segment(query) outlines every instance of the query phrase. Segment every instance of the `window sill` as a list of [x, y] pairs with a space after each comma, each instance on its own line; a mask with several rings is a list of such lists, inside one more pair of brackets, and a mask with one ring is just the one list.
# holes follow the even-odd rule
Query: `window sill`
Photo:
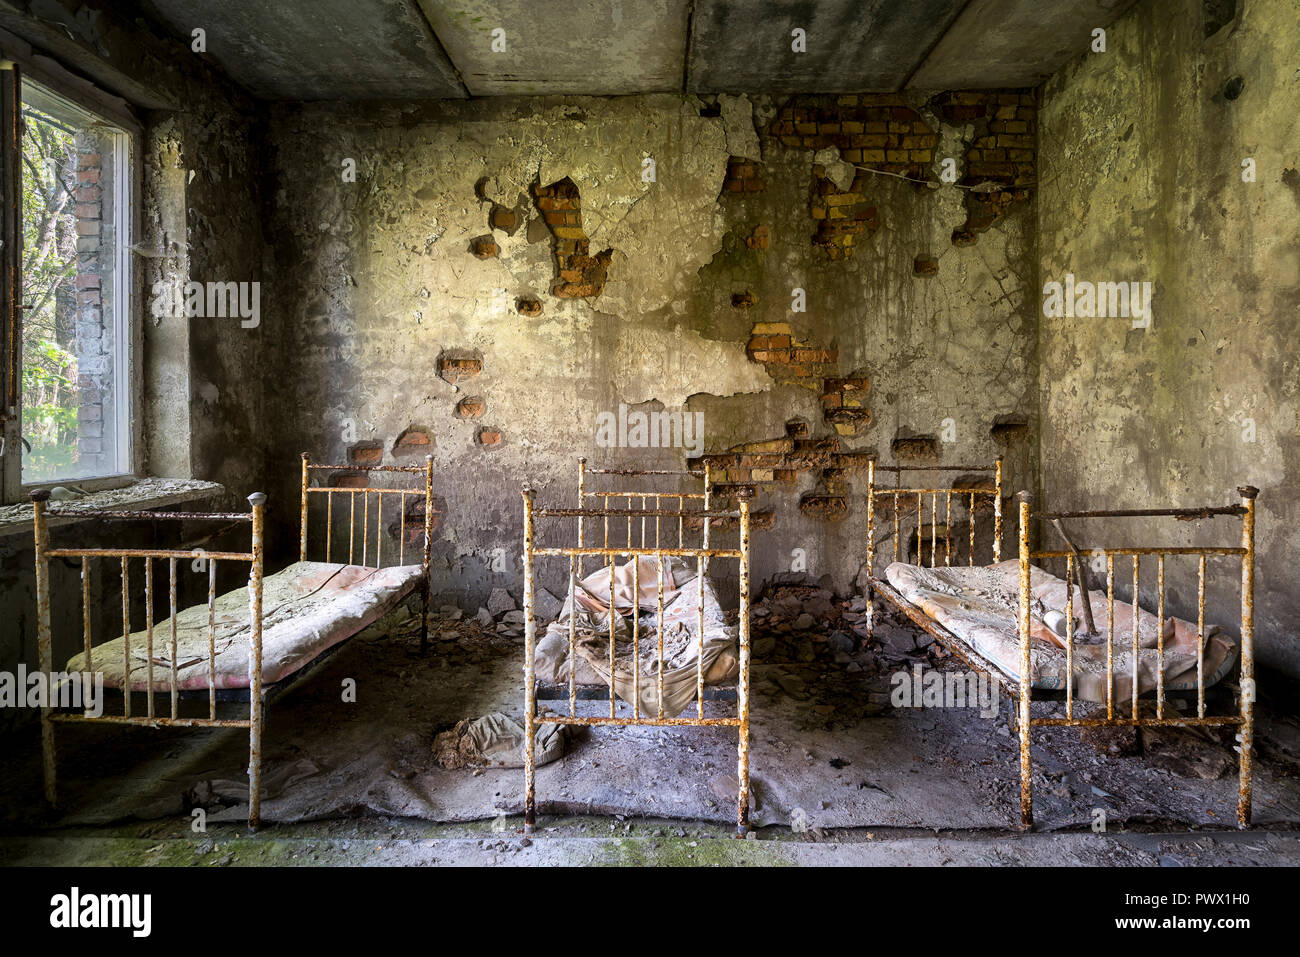
[[[150, 478], [137, 480], [126, 486], [93, 492], [81, 498], [51, 504], [60, 511], [69, 513], [81, 510], [147, 510], [191, 502], [214, 499], [224, 494], [225, 490], [220, 484], [206, 481]], [[0, 507], [0, 538], [21, 534], [32, 535], [33, 507], [29, 501]], [[48, 527], [55, 527], [87, 520], [66, 514], [48, 516]]]

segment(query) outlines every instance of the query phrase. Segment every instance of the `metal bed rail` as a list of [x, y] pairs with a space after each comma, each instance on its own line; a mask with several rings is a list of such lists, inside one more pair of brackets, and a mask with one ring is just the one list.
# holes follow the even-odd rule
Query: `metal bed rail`
[[[738, 511], [689, 510], [686, 516], [704, 519], [704, 543], [698, 547], [633, 544], [590, 546], [581, 542], [574, 546], [544, 547], [536, 543], [537, 520], [564, 518], [588, 519], [633, 518], [678, 518], [681, 510], [632, 508], [537, 508], [533, 488], [523, 489], [524, 508], [525, 728], [525, 833], [532, 833], [536, 812], [534, 749], [536, 729], [543, 724], [582, 726], [660, 726], [735, 727], [738, 731], [738, 834], [749, 830], [750, 594], [750, 505], [747, 497], [741, 497]], [[568, 557], [569, 607], [575, 608], [581, 562], [587, 557], [604, 558], [610, 573], [608, 716], [578, 716], [574, 667], [569, 668], [569, 714], [537, 714], [535, 587], [535, 562], [541, 557]], [[710, 559], [738, 561], [739, 571], [739, 668], [736, 717], [706, 716], [704, 704], [704, 580]], [[696, 673], [697, 715], [669, 717], [663, 711], [664, 667], [664, 636], [663, 627], [665, 558], [695, 559], [698, 607]], [[631, 616], [633, 690], [630, 716], [619, 716], [614, 684], [616, 655], [615, 560], [622, 556], [632, 562], [632, 591], [638, 606]], [[652, 716], [640, 713], [640, 560], [646, 556], [655, 560], [658, 619], [656, 672], [658, 712]], [[713, 548], [708, 542], [708, 524], [715, 519], [739, 520], [738, 548]], [[576, 615], [569, 614], [569, 660], [573, 663], [576, 646]]]
[[[1019, 517], [1019, 598], [1018, 621], [1021, 675], [1018, 717], [1021, 765], [1021, 817], [1024, 828], [1033, 826], [1030, 733], [1033, 726], [1148, 726], [1238, 726], [1239, 779], [1238, 822], [1242, 828], [1250, 825], [1252, 807], [1253, 726], [1256, 695], [1253, 644], [1254, 620], [1255, 510], [1258, 488], [1240, 486], [1240, 505], [1185, 509], [1107, 510], [1031, 514], [1032, 496], [1027, 492], [1017, 493]], [[1045, 520], [1167, 516], [1187, 521], [1226, 516], [1241, 518], [1240, 546], [1073, 547], [1069, 550], [1030, 550], [1031, 519]], [[1035, 560], [1064, 558], [1066, 562], [1066, 692], [1064, 717], [1031, 717], [1031, 609], [1030, 568]], [[1240, 682], [1239, 711], [1236, 715], [1212, 716], [1206, 714], [1204, 670], [1207, 560], [1211, 557], [1240, 558]], [[1105, 717], [1076, 714], [1074, 698], [1074, 584], [1077, 556], [1084, 551], [1095, 557], [1105, 557], [1107, 618]], [[1166, 717], [1166, 694], [1164, 684], [1166, 600], [1165, 578], [1167, 558], [1194, 558], [1198, 561], [1196, 717]], [[1155, 556], [1157, 573], [1157, 654], [1155, 716], [1143, 715], [1139, 706], [1138, 675], [1140, 640], [1140, 580], [1141, 558]], [[1115, 694], [1115, 632], [1114, 613], [1117, 558], [1130, 560], [1132, 577], [1131, 692], [1125, 715]]]
[[[54, 722], [94, 722], [162, 727], [236, 727], [249, 729], [250, 828], [257, 828], [260, 812], [261, 743], [264, 720], [262, 704], [262, 618], [265, 494], [258, 491], [247, 497], [252, 509], [247, 513], [175, 512], [74, 510], [66, 512], [48, 509], [49, 490], [32, 491], [38, 615], [38, 654], [49, 692], [41, 707], [42, 750], [45, 799], [52, 806], [58, 805]], [[91, 559], [119, 559], [122, 602], [123, 714], [55, 713], [54, 681], [71, 679], [53, 672], [49, 564], [52, 559], [80, 559], [83, 646], [86, 673], [94, 673], [91, 610]], [[248, 522], [251, 527], [251, 546], [248, 552], [145, 548], [51, 548], [47, 519], [62, 516], [112, 521], [170, 520]], [[215, 649], [216, 570], [219, 561], [249, 562], [249, 713], [247, 719], [219, 719], [216, 712]], [[208, 561], [208, 716], [183, 718], [179, 713], [176, 616], [178, 612], [177, 561], [198, 558]], [[159, 715], [155, 700], [154, 673], [154, 560], [168, 562], [170, 685], [168, 713]], [[143, 561], [145, 598], [145, 714], [132, 713], [132, 682], [130, 588], [130, 561]]]

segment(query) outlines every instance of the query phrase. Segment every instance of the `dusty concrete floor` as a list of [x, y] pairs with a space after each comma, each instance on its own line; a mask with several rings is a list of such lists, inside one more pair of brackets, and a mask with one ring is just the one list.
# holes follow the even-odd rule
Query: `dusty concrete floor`
[[[529, 844], [519, 834], [522, 774], [518, 769], [446, 770], [432, 760], [431, 738], [460, 718], [498, 708], [516, 714], [521, 696], [518, 639], [461, 621], [437, 621], [433, 654], [421, 655], [401, 622], [370, 630], [273, 708], [268, 737], [267, 827], [256, 836], [244, 833], [246, 744], [238, 733], [89, 730], [61, 736], [63, 810], [51, 820], [39, 817], [39, 759], [35, 753], [0, 755], [0, 863], [37, 864], [619, 864], [1075, 864], [1092, 866], [1300, 863], [1300, 721], [1261, 701], [1255, 829], [1233, 830], [1236, 765], [1230, 742], [1191, 735], [1081, 737], [1075, 729], [1043, 732], [1034, 742], [1037, 833], [1016, 832], [1018, 779], [1005, 702], [997, 718], [980, 719], [964, 709], [896, 709], [888, 704], [889, 675], [912, 664], [953, 668], [903, 622], [885, 619], [870, 644], [855, 640], [852, 614], [796, 628], [803, 611], [771, 604], [755, 628], [754, 838], [733, 840], [735, 740], [704, 729], [600, 729], [570, 744], [566, 757], [538, 772], [541, 825]], [[364, 675], [361, 710], [338, 706], [339, 675]], [[190, 833], [190, 807], [207, 808], [208, 833]], [[401, 695], [371, 693], [375, 681], [405, 688]], [[1089, 829], [1098, 807], [1108, 818], [1105, 834]]]
[[12, 866], [184, 866], [188, 867], [361, 865], [368, 866], [558, 866], [563, 865], [630, 866], [1235, 866], [1300, 864], [1300, 832], [1172, 832], [1030, 833], [841, 829], [794, 834], [786, 827], [765, 828], [746, 841], [733, 838], [731, 828], [708, 824], [652, 819], [623, 820], [600, 817], [543, 819], [531, 840], [520, 836], [520, 819], [452, 824], [379, 818], [280, 825], [251, 836], [238, 826], [213, 826], [204, 834], [192, 834], [186, 819], [96, 829], [66, 829], [39, 835], [0, 837], [0, 863]]

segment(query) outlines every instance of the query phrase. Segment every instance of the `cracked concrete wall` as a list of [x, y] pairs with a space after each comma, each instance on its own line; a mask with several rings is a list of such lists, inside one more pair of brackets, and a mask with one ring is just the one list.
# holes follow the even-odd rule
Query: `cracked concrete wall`
[[[1256, 645], [1260, 660], [1296, 676], [1300, 667], [1293, 623], [1300, 609], [1294, 569], [1300, 469], [1300, 363], [1296, 350], [1300, 321], [1300, 6], [1293, 0], [1241, 0], [1235, 19], [1207, 37], [1203, 3], [1176, 0], [1139, 6], [1108, 31], [1107, 53], [1084, 56], [1047, 83], [1041, 117], [1039, 233], [1041, 281], [1063, 280], [1065, 272], [1090, 281], [1153, 281], [1154, 305], [1150, 329], [1135, 328], [1126, 319], [1041, 319], [1043, 491], [1049, 505], [1064, 508], [1191, 506], [1235, 502], [1238, 484], [1259, 487]], [[1106, 544], [1237, 544], [1240, 523], [1220, 518], [1204, 531], [1166, 520], [1108, 524], [1086, 538]], [[1237, 629], [1239, 575], [1233, 562], [1210, 563], [1209, 617]], [[1196, 612], [1196, 566], [1170, 562], [1170, 600], [1179, 613]], [[1256, 181], [1243, 182], [1243, 160], [1254, 160]], [[1154, 601], [1155, 583], [1144, 578], [1142, 592]]]
[[[755, 322], [786, 321], [811, 345], [838, 348], [839, 361], [826, 375], [867, 374], [872, 424], [843, 442], [845, 450], [879, 450], [888, 463], [890, 442], [900, 430], [939, 434], [949, 418], [954, 441], [941, 446], [941, 461], [965, 464], [1008, 454], [1008, 490], [1033, 483], [1035, 447], [1025, 440], [1003, 449], [989, 432], [996, 417], [1035, 415], [1032, 211], [1021, 203], [971, 245], [957, 248], [949, 237], [967, 218], [958, 189], [933, 190], [881, 176], [867, 183], [881, 223], [851, 260], [832, 262], [810, 242], [816, 225], [808, 210], [814, 150], [782, 146], [767, 133], [780, 101], [727, 97], [715, 103], [668, 95], [610, 99], [572, 97], [353, 106], [314, 104], [274, 107], [270, 124], [275, 215], [267, 275], [275, 279], [267, 319], [279, 359], [266, 402], [276, 427], [270, 463], [277, 501], [294, 500], [297, 451], [340, 463], [356, 443], [379, 439], [391, 464], [393, 439], [413, 424], [431, 429], [441, 515], [434, 545], [436, 589], [467, 589], [471, 603], [496, 584], [518, 588], [522, 484], [534, 484], [542, 501], [573, 503], [579, 454], [596, 466], [682, 467], [683, 450], [601, 448], [595, 442], [596, 416], [624, 404], [704, 413], [705, 453], [782, 435], [788, 419], [806, 417], [815, 436], [829, 435], [816, 391], [777, 381], [745, 352]], [[756, 538], [758, 580], [789, 569], [794, 548], [806, 551], [809, 571], [847, 585], [864, 557], [865, 519], [859, 474], [847, 518], [832, 524], [802, 515], [797, 502], [818, 483], [811, 472], [796, 487], [760, 488], [756, 508], [774, 510], [775, 525]], [[553, 242], [529, 191], [568, 177], [578, 186], [589, 251], [614, 250], [603, 292], [592, 299], [556, 299]], [[767, 185], [761, 192], [721, 196], [729, 157], [750, 154], [765, 165]], [[436, 375], [438, 356], [456, 349], [482, 356], [482, 374], [455, 387]], [[935, 123], [960, 166], [973, 130]], [[488, 226], [497, 207], [527, 215], [511, 233]], [[487, 407], [477, 420], [457, 417], [456, 403], [480, 395]], [[937, 275], [916, 276], [913, 262], [920, 253], [938, 258]], [[521, 296], [541, 301], [538, 317], [515, 312]], [[500, 444], [486, 446], [475, 438], [483, 427], [501, 431]], [[504, 573], [491, 570], [493, 548], [513, 557]], [[791, 312], [793, 288], [806, 291], [807, 312]], [[766, 249], [746, 244], [760, 224], [768, 229]], [[733, 293], [751, 292], [752, 306], [733, 308]], [[278, 509], [285, 535], [296, 514]], [[485, 246], [469, 246], [490, 233], [497, 255]]]

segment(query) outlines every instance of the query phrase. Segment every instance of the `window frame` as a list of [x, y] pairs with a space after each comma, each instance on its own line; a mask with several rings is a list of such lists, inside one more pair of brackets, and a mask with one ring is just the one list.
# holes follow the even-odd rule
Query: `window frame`
[[[113, 138], [114, 251], [112, 260], [115, 274], [111, 319], [116, 339], [114, 403], [118, 444], [113, 472], [95, 477], [22, 481], [22, 442], [5, 443], [0, 464], [0, 505], [26, 502], [33, 490], [69, 483], [91, 492], [130, 485], [143, 475], [144, 449], [142, 418], [144, 399], [143, 301], [141, 295], [142, 265], [131, 252], [139, 231], [144, 161], [143, 126], [129, 104], [42, 57], [40, 62], [2, 50], [0, 55], [17, 65], [19, 86], [15, 100], [21, 107], [24, 85], [33, 84], [73, 109], [122, 131]], [[12, 360], [21, 378], [24, 310], [17, 309], [13, 341], [20, 353]], [[0, 150], [7, 177], [22, 177], [22, 169], [9, 169], [13, 159], [7, 146]], [[15, 414], [22, 429], [22, 390], [19, 386]], [[14, 196], [20, 200], [21, 178], [14, 180]], [[15, 229], [20, 248], [13, 255], [21, 256], [21, 228]], [[7, 210], [7, 216], [15, 216], [17, 211]]]

